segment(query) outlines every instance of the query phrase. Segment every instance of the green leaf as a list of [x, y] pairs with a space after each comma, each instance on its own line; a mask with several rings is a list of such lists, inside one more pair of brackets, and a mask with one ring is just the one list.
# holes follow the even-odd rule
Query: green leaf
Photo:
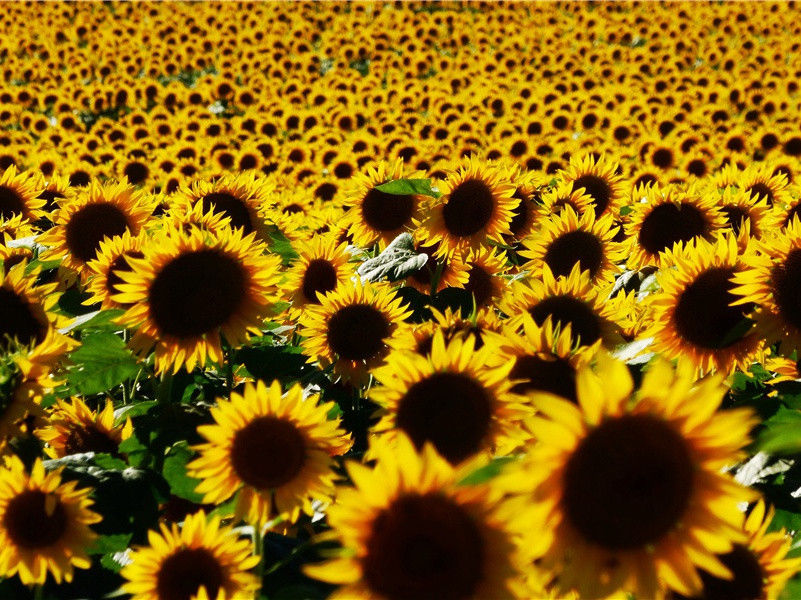
[[170, 487], [170, 491], [174, 495], [192, 502], [198, 503], [202, 502], [203, 496], [194, 490], [200, 482], [200, 480], [187, 476], [186, 464], [194, 458], [194, 454], [189, 448], [187, 442], [179, 442], [170, 449], [167, 457], [164, 462], [163, 475]]
[[86, 551], [91, 555], [106, 554], [125, 551], [128, 547], [132, 536], [131, 534], [118, 534], [114, 535], [100, 535]]
[[[104, 555], [100, 560], [101, 565], [107, 569], [114, 572], [119, 572], [123, 567], [131, 562], [128, 552], [124, 551], [116, 552]], [[105, 598], [118, 597], [117, 596], [105, 596]], [[125, 595], [121, 593], [119, 596]]]
[[125, 312], [119, 309], [110, 309], [108, 310], [100, 310], [91, 312], [77, 317], [66, 327], [59, 330], [63, 335], [72, 331], [79, 331], [91, 329], [114, 331], [122, 329], [122, 327], [113, 322]]
[[384, 193], [394, 195], [423, 195], [436, 198], [440, 198], [441, 194], [437, 189], [432, 187], [430, 179], [397, 179], [378, 185], [375, 189]]
[[140, 368], [136, 360], [121, 338], [111, 332], [98, 332], [83, 337], [81, 346], [70, 355], [73, 366], [67, 371], [67, 383], [73, 391], [86, 395], [103, 393], [126, 381], [138, 373]]
[[374, 282], [383, 279], [390, 281], [397, 281], [403, 279], [422, 268], [428, 262], [428, 255], [424, 253], [416, 253], [412, 236], [408, 233], [402, 233], [391, 242], [384, 251], [376, 257], [365, 261], [356, 271], [363, 280]]
[[117, 457], [104, 453], [100, 453], [94, 456], [94, 464], [103, 469], [110, 470], [116, 470], [121, 471], [126, 469], [129, 465], [123, 460]]
[[270, 239], [269, 247], [272, 252], [280, 256], [284, 265], [287, 265], [299, 257], [298, 253], [293, 249], [289, 240], [275, 225], [268, 226], [268, 235]]
[[500, 474], [504, 467], [511, 462], [515, 460], [515, 457], [509, 456], [495, 458], [489, 463], [475, 470], [458, 482], [458, 485], [477, 485], [485, 483]]
[[801, 451], [801, 411], [780, 407], [778, 411], [764, 423], [764, 428], [759, 435], [757, 441], [758, 449], [769, 454], [791, 454]]

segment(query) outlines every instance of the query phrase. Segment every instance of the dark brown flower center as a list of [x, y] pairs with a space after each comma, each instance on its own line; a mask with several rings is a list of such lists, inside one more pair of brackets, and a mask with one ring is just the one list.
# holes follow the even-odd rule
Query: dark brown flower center
[[389, 194], [373, 188], [366, 193], [361, 205], [362, 217], [367, 225], [372, 229], [382, 232], [393, 231], [410, 224], [411, 219], [414, 208], [414, 197], [410, 195], [399, 195]]
[[98, 202], [82, 207], [70, 217], [65, 227], [66, 246], [74, 257], [85, 263], [95, 258], [101, 242], [107, 237], [111, 238], [125, 233], [129, 226], [128, 215], [114, 204], [104, 202]]
[[[41, 192], [37, 198], [45, 200], [45, 204], [44, 209], [47, 211], [51, 211], [59, 207], [58, 200], [64, 198], [65, 195], [56, 190], [47, 189]], [[0, 214], [2, 214], [2, 209], [0, 209]]]
[[147, 166], [139, 162], [131, 162], [124, 167], [124, 174], [132, 185], [137, 185], [143, 183], [147, 178], [149, 174], [149, 170]]
[[573, 190], [577, 190], [580, 188], [584, 188], [586, 194], [593, 198], [595, 205], [595, 213], [598, 217], [606, 211], [612, 198], [612, 189], [605, 178], [592, 174], [585, 174], [573, 181]]
[[319, 304], [317, 293], [324, 294], [335, 289], [337, 282], [337, 271], [330, 261], [320, 258], [310, 261], [303, 276], [302, 285], [302, 293], [307, 302], [314, 304]]
[[15, 339], [26, 345], [40, 342], [46, 337], [47, 322], [41, 322], [36, 316], [30, 303], [24, 298], [11, 289], [3, 287], [0, 290], [0, 349], [6, 350], [9, 346], [9, 339]]
[[211, 210], [215, 213], [224, 215], [230, 219], [230, 224], [231, 228], [241, 228], [246, 235], [254, 231], [254, 227], [247, 204], [241, 199], [229, 193], [223, 192], [214, 192], [206, 195], [201, 199], [203, 212]]
[[512, 370], [509, 375], [510, 380], [523, 380], [512, 387], [513, 393], [524, 394], [535, 391], [549, 392], [577, 403], [575, 372], [574, 367], [564, 358], [536, 355], [524, 355], [518, 357]]
[[69, 429], [69, 433], [64, 445], [64, 452], [66, 455], [89, 452], [115, 454], [117, 453], [117, 442], [105, 432], [90, 424], [84, 424], [72, 423]]
[[735, 286], [731, 281], [735, 269], [722, 267], [707, 270], [696, 277], [678, 297], [674, 315], [674, 321], [677, 334], [694, 345], [709, 349], [719, 349], [731, 346], [741, 341], [747, 333], [747, 329], [743, 324], [744, 320], [754, 307], [753, 304], [747, 305], [729, 306], [738, 299], [731, 291]]
[[740, 207], [735, 205], [723, 205], [721, 209], [729, 226], [734, 232], [735, 234], [739, 234], [745, 219], [749, 217], [749, 215], [747, 211]]
[[584, 231], [571, 231], [560, 236], [551, 242], [545, 254], [544, 259], [555, 276], [568, 276], [575, 264], [579, 263], [582, 271], [589, 270], [591, 277], [595, 277], [600, 269], [603, 259], [603, 247], [599, 239], [594, 234]]
[[401, 399], [398, 406], [396, 420], [397, 427], [405, 431], [419, 449], [427, 441], [432, 443], [440, 454], [454, 465], [483, 449], [492, 419], [491, 396], [481, 384], [466, 374], [445, 372], [432, 374], [411, 386]]
[[379, 596], [392, 600], [407, 600], [412, 598], [424, 600], [460, 600], [475, 597], [485, 572], [486, 549], [480, 529], [466, 510], [446, 497], [435, 494], [407, 495], [399, 497], [373, 520], [370, 534], [366, 544], [367, 553], [362, 560], [364, 579], [369, 589]]
[[693, 486], [693, 462], [685, 440], [665, 421], [651, 415], [628, 415], [607, 420], [592, 431], [581, 441], [566, 465], [564, 476], [563, 508], [570, 524], [587, 540], [610, 550], [631, 550], [655, 543], [677, 525], [688, 506]]
[[219, 591], [226, 583], [226, 573], [216, 557], [208, 550], [204, 548], [181, 548], [164, 560], [156, 576], [158, 596], [159, 600], [189, 600], [198, 593], [201, 587], [205, 588], [210, 598], [216, 598]]
[[[765, 598], [765, 574], [757, 557], [752, 550], [740, 544], [735, 544], [732, 552], [716, 557], [733, 573], [733, 579], [727, 580], [719, 578], [705, 571], [699, 571], [703, 584], [702, 592], [697, 596], [693, 596], [691, 600], [760, 600]], [[670, 600], [684, 600], [686, 597], [677, 593], [669, 595]]]
[[773, 267], [772, 274], [772, 286], [775, 300], [781, 316], [784, 321], [797, 329], [801, 329], [801, 249], [794, 249], [788, 255], [784, 263]]
[[709, 227], [705, 214], [692, 204], [684, 202], [678, 205], [668, 202], [654, 207], [642, 222], [638, 238], [638, 242], [649, 254], [656, 255], [660, 252], [673, 247], [675, 242], [687, 242], [697, 236], [706, 236], [709, 232]]
[[476, 305], [478, 307], [486, 306], [490, 301], [493, 295], [494, 290], [493, 281], [493, 274], [489, 273], [485, 268], [478, 264], [474, 264], [470, 270], [467, 283], [465, 286], [466, 291], [475, 297]]
[[236, 433], [231, 450], [231, 460], [236, 473], [245, 483], [258, 489], [272, 489], [280, 487], [295, 478], [303, 468], [306, 458], [306, 442], [304, 437], [294, 424], [286, 420], [270, 416], [263, 416], [252, 421]]
[[446, 228], [450, 234], [459, 237], [468, 237], [478, 232], [488, 224], [493, 214], [495, 203], [492, 191], [486, 183], [477, 179], [468, 179], [458, 185], [451, 191], [448, 200], [443, 209], [443, 215]]
[[144, 255], [142, 252], [133, 250], [125, 252], [114, 259], [109, 267], [106, 282], [106, 289], [111, 294], [116, 294], [118, 291], [115, 286], [125, 283], [117, 273], [122, 271], [130, 272], [131, 268], [125, 257], [142, 259]]
[[537, 324], [541, 326], [550, 315], [555, 326], [559, 322], [563, 328], [570, 324], [572, 333], [571, 337], [574, 342], [579, 342], [583, 345], [591, 345], [601, 337], [601, 326], [600, 319], [588, 304], [577, 298], [567, 295], [546, 297], [528, 310]]
[[150, 287], [148, 302], [152, 319], [163, 334], [183, 338], [190, 338], [211, 332], [228, 322], [241, 306], [247, 292], [247, 275], [242, 265], [235, 259], [216, 250], [209, 249], [189, 252], [176, 257], [166, 264], [156, 276]]
[[770, 187], [763, 182], [757, 182], [747, 187], [746, 190], [750, 193], [752, 197], [758, 200], [761, 198], [766, 198], [768, 206], [773, 206], [774, 196], [773, 192]]
[[52, 507], [48, 506], [48, 494], [38, 490], [25, 490], [9, 501], [3, 519], [3, 526], [12, 542], [17, 546], [28, 549], [35, 549], [47, 547], [59, 541], [67, 529], [68, 521], [67, 513], [60, 499], [56, 498]]
[[16, 215], [23, 214], [26, 209], [26, 205], [25, 201], [20, 194], [10, 187], [4, 185], [0, 185], [0, 218], [4, 220], [12, 218]]
[[385, 316], [373, 306], [365, 304], [353, 304], [340, 309], [329, 318], [327, 336], [329, 347], [339, 356], [344, 359], [357, 361], [370, 359], [379, 355], [386, 347], [384, 340], [390, 334], [390, 324]]
[[518, 204], [512, 211], [513, 216], [509, 226], [513, 236], [517, 237], [523, 233], [529, 221], [532, 211], [531, 200], [517, 189], [513, 197], [519, 200]]

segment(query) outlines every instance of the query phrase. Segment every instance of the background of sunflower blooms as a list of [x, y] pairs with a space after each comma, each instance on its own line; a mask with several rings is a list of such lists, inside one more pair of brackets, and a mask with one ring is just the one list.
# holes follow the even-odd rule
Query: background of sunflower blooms
[[801, 598], [801, 188], [800, 23], [793, 3], [143, 3], [4, 3], [0, 54], [0, 591], [2, 599], [281, 600], [304, 598], [665, 598]]

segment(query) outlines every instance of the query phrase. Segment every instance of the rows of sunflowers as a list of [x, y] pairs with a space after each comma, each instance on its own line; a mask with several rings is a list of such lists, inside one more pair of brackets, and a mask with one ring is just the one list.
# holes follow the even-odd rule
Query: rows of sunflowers
[[801, 268], [801, 24], [794, 3], [344, 2], [247, 3], [4, 3], [0, 48], [0, 599], [187, 600], [598, 598], [748, 600], [801, 597]]

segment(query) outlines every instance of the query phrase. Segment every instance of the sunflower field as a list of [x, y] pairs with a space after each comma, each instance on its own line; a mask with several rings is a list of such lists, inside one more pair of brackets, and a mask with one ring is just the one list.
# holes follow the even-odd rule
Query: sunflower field
[[476, 599], [754, 600], [801, 599], [801, 25], [795, 2], [334, 2], [3, 3], [0, 22], [0, 600], [453, 600]]

